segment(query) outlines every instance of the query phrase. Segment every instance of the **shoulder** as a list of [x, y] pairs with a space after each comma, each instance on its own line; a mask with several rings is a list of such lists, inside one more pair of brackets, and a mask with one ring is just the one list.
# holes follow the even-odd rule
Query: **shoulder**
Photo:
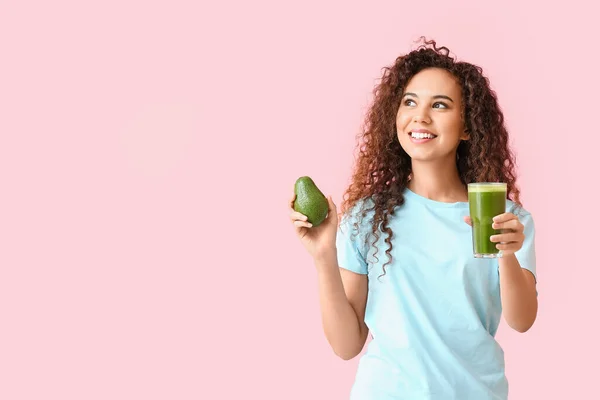
[[342, 214], [339, 221], [339, 233], [348, 237], [354, 238], [358, 237], [364, 241], [369, 235], [372, 229], [372, 224], [374, 220], [375, 210], [375, 203], [371, 197], [364, 197], [359, 200]]
[[506, 211], [512, 213], [521, 218], [521, 217], [526, 218], [532, 218], [532, 215], [530, 211], [522, 205], [520, 205], [511, 200], [507, 200], [506, 203]]
[[375, 203], [371, 197], [364, 197], [357, 201], [354, 205], [344, 212], [341, 216], [342, 220], [347, 222], [352, 221], [352, 222], [361, 220], [366, 219], [372, 219], [374, 215], [375, 211], [374, 207]]
[[507, 200], [507, 204], [506, 211], [514, 214], [524, 226], [526, 231], [530, 231], [535, 229], [535, 225], [534, 220], [532, 213], [528, 209], [523, 206], [516, 203], [510, 200]]

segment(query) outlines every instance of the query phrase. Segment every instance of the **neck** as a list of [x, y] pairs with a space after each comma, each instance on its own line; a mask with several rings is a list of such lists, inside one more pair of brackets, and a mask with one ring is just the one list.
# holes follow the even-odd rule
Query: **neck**
[[407, 186], [412, 191], [419, 195], [436, 201], [445, 202], [463, 202], [468, 200], [466, 186], [461, 182], [456, 164], [453, 158], [452, 160], [431, 162], [412, 161], [412, 176]]

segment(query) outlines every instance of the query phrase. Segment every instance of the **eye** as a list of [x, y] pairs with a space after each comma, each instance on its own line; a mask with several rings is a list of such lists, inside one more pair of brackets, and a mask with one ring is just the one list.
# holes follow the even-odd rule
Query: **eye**
[[404, 102], [404, 105], [409, 106], [411, 106], [417, 104], [413, 101], [415, 100], [410, 99], [406, 99]]
[[433, 108], [440, 108], [445, 109], [449, 107], [445, 104], [446, 103], [441, 102], [437, 102], [433, 104]]

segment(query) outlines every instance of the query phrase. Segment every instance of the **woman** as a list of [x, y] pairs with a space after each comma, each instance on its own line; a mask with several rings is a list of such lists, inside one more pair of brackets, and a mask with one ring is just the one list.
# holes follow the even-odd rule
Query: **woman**
[[[496, 96], [479, 67], [450, 58], [448, 49], [431, 41], [396, 59], [392, 66], [386, 68], [369, 111], [359, 145], [360, 150], [351, 183], [345, 194], [339, 226], [336, 206], [329, 196], [329, 215], [323, 224], [313, 228], [305, 216], [291, 210], [290, 216], [298, 236], [314, 260], [318, 274], [320, 302], [324, 332], [334, 352], [343, 359], [350, 359], [360, 354], [370, 331], [372, 339], [360, 361], [351, 394], [351, 399], [507, 399], [508, 393], [503, 350], [494, 338], [502, 313], [511, 328], [523, 333], [533, 325], [537, 312], [536, 271], [533, 218], [520, 204], [516, 183], [515, 164], [503, 118]], [[505, 182], [507, 186], [507, 211], [495, 218], [494, 227], [503, 233], [490, 237], [502, 254], [500, 259], [473, 258], [467, 191], [467, 184], [472, 182]]]

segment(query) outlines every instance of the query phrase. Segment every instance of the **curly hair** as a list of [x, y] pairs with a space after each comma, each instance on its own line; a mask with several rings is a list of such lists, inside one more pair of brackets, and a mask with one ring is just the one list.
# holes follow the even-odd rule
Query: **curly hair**
[[412, 172], [411, 159], [401, 146], [397, 138], [396, 117], [404, 90], [410, 79], [422, 69], [434, 67], [445, 69], [456, 77], [462, 89], [464, 123], [470, 139], [461, 142], [457, 150], [457, 167], [461, 181], [465, 185], [472, 182], [507, 182], [507, 197], [520, 207], [519, 190], [516, 184], [515, 157], [509, 146], [509, 139], [502, 112], [498, 104], [496, 93], [490, 87], [489, 79], [483, 75], [481, 67], [465, 62], [460, 62], [450, 55], [450, 49], [438, 46], [434, 40], [426, 40], [422, 37], [423, 44], [407, 54], [398, 57], [392, 66], [384, 67], [381, 80], [373, 92], [374, 97], [358, 136], [357, 155], [350, 184], [344, 193], [341, 209], [342, 214], [351, 209], [362, 199], [372, 199], [370, 208], [362, 207], [359, 220], [354, 223], [355, 232], [366, 213], [372, 213], [371, 232], [376, 255], [378, 250], [376, 244], [380, 236], [378, 230], [387, 235], [384, 241], [388, 247], [385, 253], [389, 259], [383, 266], [383, 275], [386, 267], [392, 260], [391, 254], [393, 233], [388, 223], [396, 207], [404, 204], [403, 193], [408, 184]]

